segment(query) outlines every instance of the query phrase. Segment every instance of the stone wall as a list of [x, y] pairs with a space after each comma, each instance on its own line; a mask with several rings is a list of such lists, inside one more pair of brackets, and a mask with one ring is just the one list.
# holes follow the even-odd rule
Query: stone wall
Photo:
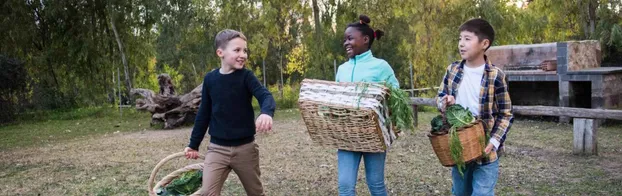
[[600, 67], [601, 59], [601, 49], [599, 41], [593, 40], [588, 40], [584, 41], [567, 41], [567, 53], [568, 71], [578, 71], [583, 69]]
[[604, 108], [611, 109], [622, 109], [622, 73], [617, 73], [615, 74], [603, 75], [603, 88]]
[[495, 46], [490, 48], [486, 53], [490, 61], [497, 66], [506, 70], [537, 70], [542, 62], [546, 60], [556, 60], [557, 52], [557, 43], [545, 43], [543, 44], [513, 45]]

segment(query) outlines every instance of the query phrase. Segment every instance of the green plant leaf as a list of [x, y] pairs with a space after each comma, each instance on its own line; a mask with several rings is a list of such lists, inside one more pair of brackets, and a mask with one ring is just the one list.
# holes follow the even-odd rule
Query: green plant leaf
[[184, 173], [179, 177], [173, 180], [172, 182], [165, 186], [166, 195], [190, 195], [195, 192], [201, 187], [202, 183], [202, 170], [195, 170], [189, 171]]
[[452, 126], [459, 128], [464, 126], [470, 124], [475, 121], [475, 119], [472, 114], [469, 110], [464, 108], [460, 105], [459, 104], [455, 104], [448, 107], [446, 113], [445, 113], [448, 123]]
[[432, 119], [431, 124], [432, 129], [432, 133], [440, 132], [442, 130], [443, 124], [443, 119], [442, 115], [439, 115]]

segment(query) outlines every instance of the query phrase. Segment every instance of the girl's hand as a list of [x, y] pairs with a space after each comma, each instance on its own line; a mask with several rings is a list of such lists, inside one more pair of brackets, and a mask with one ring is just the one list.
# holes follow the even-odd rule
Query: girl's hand
[[262, 114], [257, 118], [256, 123], [256, 131], [259, 133], [266, 133], [271, 132], [273, 122], [272, 117], [266, 114]]
[[186, 147], [184, 150], [185, 155], [187, 159], [197, 159], [199, 156], [198, 151], [193, 149], [189, 147]]

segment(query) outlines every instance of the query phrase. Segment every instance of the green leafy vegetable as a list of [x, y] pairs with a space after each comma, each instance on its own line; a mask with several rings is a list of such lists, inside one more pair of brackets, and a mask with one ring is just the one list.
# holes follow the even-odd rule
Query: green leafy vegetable
[[[388, 103], [389, 111], [391, 112], [390, 119], [392, 124], [396, 126], [398, 130], [414, 130], [413, 123], [414, 122], [413, 115], [413, 111], [410, 102], [410, 98], [408, 93], [398, 88], [385, 81], [384, 86], [390, 89], [390, 93], [387, 99]], [[355, 92], [358, 92], [361, 87], [357, 100], [357, 107], [359, 107], [361, 100], [364, 95], [369, 89], [370, 83], [359, 83], [355, 88]]]
[[452, 126], [459, 128], [467, 125], [472, 123], [476, 120], [475, 119], [472, 114], [469, 110], [464, 108], [460, 105], [459, 104], [455, 104], [448, 107], [446, 113], [445, 113], [448, 123]]
[[452, 126], [449, 131], [450, 143], [449, 141], [450, 152], [452, 159], [455, 163], [461, 176], [463, 176], [463, 172], [466, 167], [465, 162], [464, 162], [462, 153], [463, 149], [458, 134], [456, 126]]
[[195, 192], [198, 191], [202, 184], [202, 170], [193, 170], [184, 173], [179, 177], [173, 180], [172, 182], [165, 186], [165, 195], [170, 196], [186, 195], [190, 195]]
[[370, 83], [359, 83], [355, 88], [355, 92], [359, 92], [358, 91], [359, 86], [362, 86], [361, 92], [359, 94], [357, 102], [357, 109], [360, 108], [360, 103], [364, 95], [368, 91]]
[[442, 115], [437, 115], [439, 116], [434, 117], [431, 122], [432, 131], [431, 131], [433, 134], [442, 132], [443, 130], [442, 131], [444, 124]]
[[[461, 144], [457, 130], [472, 123], [476, 120], [468, 109], [469, 108], [465, 108], [458, 104], [455, 104], [448, 107], [446, 111], [445, 115], [447, 122], [451, 127], [449, 129], [449, 144], [450, 152], [452, 159], [455, 163], [461, 176], [463, 172], [466, 167], [465, 163], [463, 159], [463, 148]], [[432, 133], [440, 134], [444, 129], [444, 125], [443, 118], [440, 114], [431, 121], [432, 129]], [[484, 147], [485, 142], [484, 138], [480, 138], [480, 142]]]
[[391, 113], [391, 119], [392, 123], [396, 125], [397, 129], [402, 130], [414, 130], [413, 121], [414, 123], [413, 114], [413, 109], [410, 103], [410, 97], [408, 93], [398, 88], [387, 82], [383, 84], [390, 89], [390, 94], [388, 99], [388, 103]]

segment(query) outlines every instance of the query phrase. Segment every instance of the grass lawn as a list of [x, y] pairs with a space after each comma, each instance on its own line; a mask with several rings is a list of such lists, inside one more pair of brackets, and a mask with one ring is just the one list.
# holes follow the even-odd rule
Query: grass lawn
[[[0, 195], [146, 195], [147, 180], [152, 169], [165, 156], [182, 150], [187, 144], [191, 129], [187, 127], [173, 130], [155, 130], [149, 127], [149, 114], [125, 110], [123, 120], [119, 122], [118, 112], [107, 109], [95, 110], [87, 115], [77, 115], [73, 118], [61, 118], [42, 122], [34, 121], [0, 127], [2, 138], [0, 147]], [[599, 156], [572, 156], [572, 125], [525, 120], [516, 120], [506, 143], [506, 155], [501, 160], [500, 176], [496, 190], [497, 195], [622, 195], [622, 127], [618, 125], [602, 127], [598, 130]], [[335, 149], [318, 146], [311, 141], [297, 110], [280, 110], [275, 120], [274, 133], [256, 136], [260, 148], [262, 179], [267, 195], [337, 195], [337, 174]], [[426, 135], [433, 112], [421, 112], [417, 131], [405, 133], [388, 154], [385, 174], [387, 187], [391, 195], [449, 195], [451, 187], [450, 169], [440, 165], [432, 150]], [[223, 195], [245, 195], [238, 178], [232, 172], [225, 184]], [[197, 161], [180, 159], [170, 162], [159, 174], [159, 178], [176, 169]], [[359, 195], [368, 195], [362, 164], [357, 189]], [[200, 149], [205, 152], [205, 144]]]
[[82, 140], [86, 138], [98, 137], [102, 135], [115, 134], [123, 132], [139, 131], [149, 129], [150, 114], [146, 112], [139, 112], [132, 108], [123, 109], [123, 114], [111, 107], [95, 107], [91, 108], [84, 108], [67, 111], [32, 113], [21, 116], [17, 123], [3, 126], [0, 126], [0, 150], [5, 150], [18, 147], [42, 146], [75, 140]]

